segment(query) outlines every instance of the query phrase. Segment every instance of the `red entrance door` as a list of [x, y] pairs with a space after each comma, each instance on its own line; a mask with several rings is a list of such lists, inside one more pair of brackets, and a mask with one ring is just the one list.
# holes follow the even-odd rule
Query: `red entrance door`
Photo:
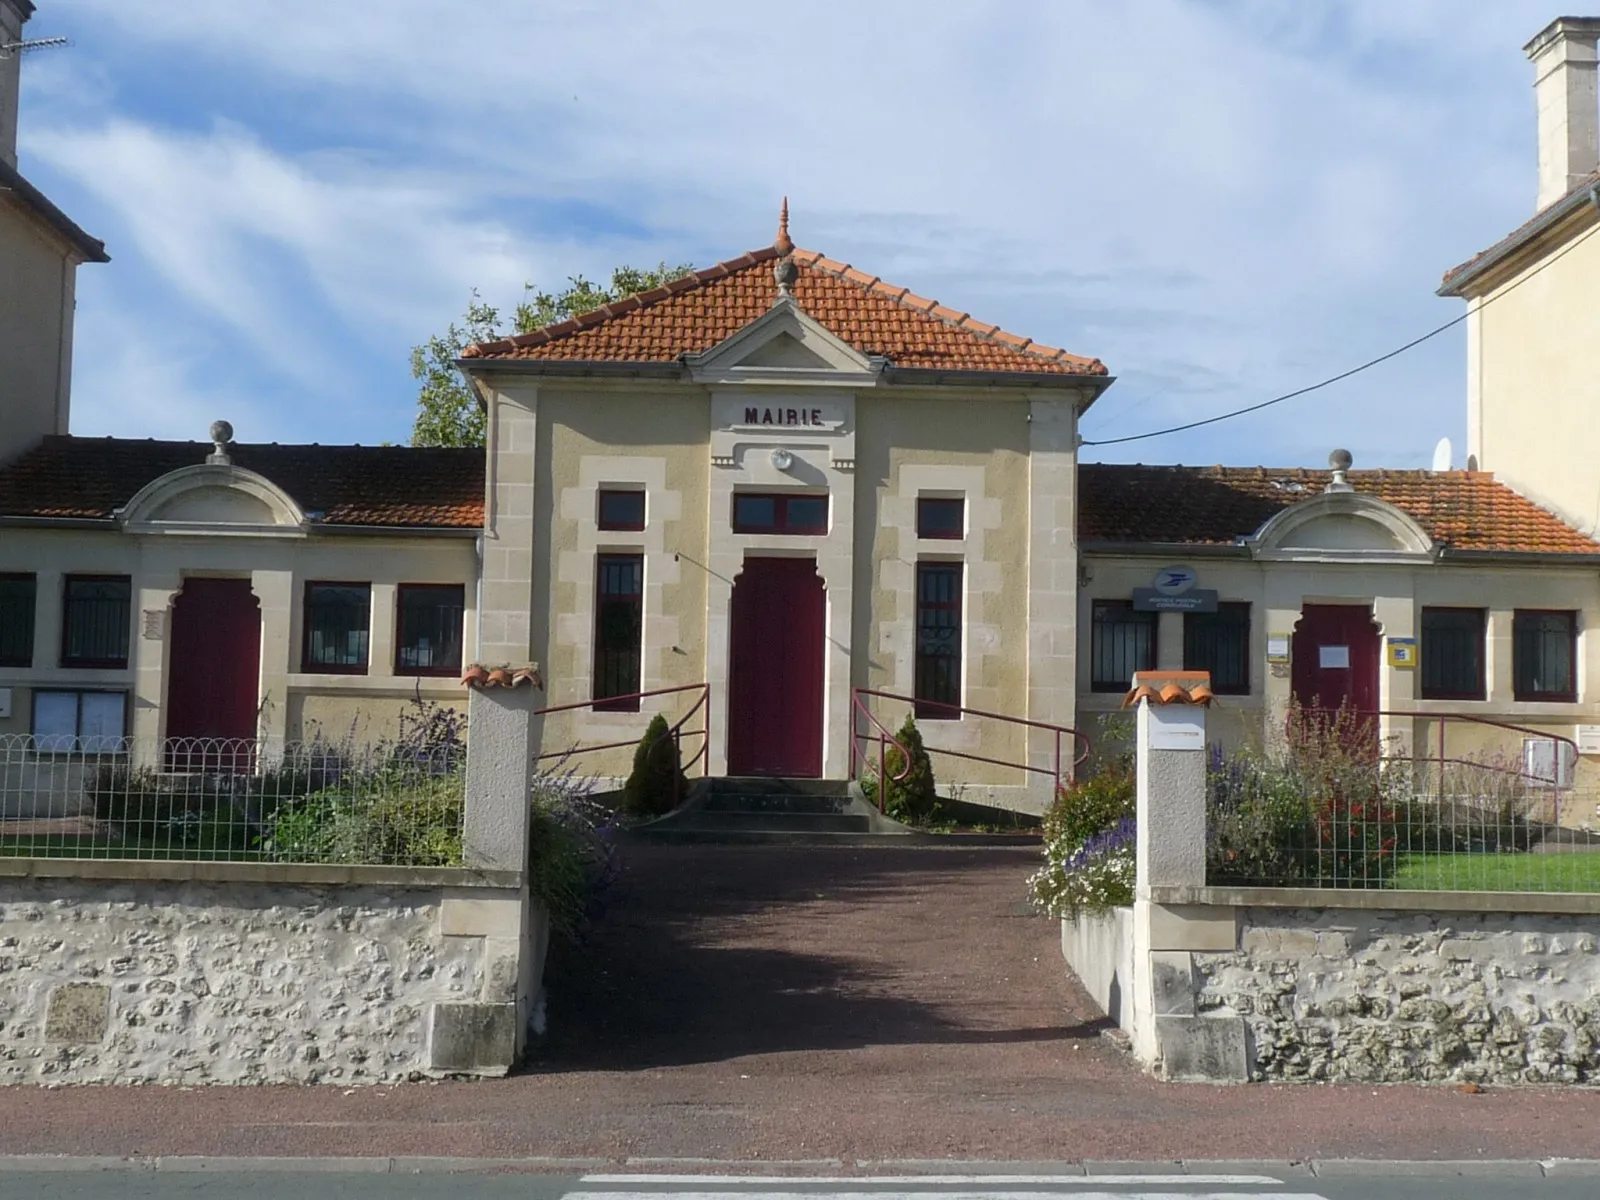
[[1357, 714], [1374, 714], [1378, 708], [1379, 633], [1366, 606], [1306, 604], [1295, 630], [1292, 645], [1292, 684], [1295, 702], [1304, 709], [1330, 711], [1348, 709]]
[[731, 775], [767, 775], [789, 777], [820, 777], [822, 769], [825, 601], [824, 585], [811, 559], [750, 557], [733, 585], [728, 725], [729, 735], [728, 768]]
[[[167, 700], [167, 735], [170, 741], [181, 739], [256, 739], [257, 723], [261, 621], [259, 605], [248, 579], [188, 578], [176, 600], [171, 621]], [[192, 745], [171, 747], [182, 754], [202, 749]]]

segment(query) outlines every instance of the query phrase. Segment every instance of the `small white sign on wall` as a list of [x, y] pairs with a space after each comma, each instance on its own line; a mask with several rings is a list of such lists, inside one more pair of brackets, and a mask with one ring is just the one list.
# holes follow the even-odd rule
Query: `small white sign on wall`
[[1206, 750], [1204, 709], [1198, 706], [1184, 705], [1149, 705], [1149, 749], [1154, 750], [1187, 750], [1202, 751]]
[[1319, 649], [1319, 669], [1348, 669], [1350, 665], [1349, 645], [1321, 645]]
[[1575, 739], [1579, 755], [1600, 755], [1600, 725], [1586, 724], [1580, 724], [1575, 727]]

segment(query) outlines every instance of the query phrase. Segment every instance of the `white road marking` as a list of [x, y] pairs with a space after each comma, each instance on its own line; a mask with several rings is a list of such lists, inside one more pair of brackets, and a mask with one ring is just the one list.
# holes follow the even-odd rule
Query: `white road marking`
[[[1284, 1182], [1267, 1174], [663, 1174], [585, 1174], [581, 1182], [596, 1184], [761, 1184], [768, 1186], [836, 1186], [849, 1183], [856, 1187], [899, 1186], [996, 1186], [1025, 1184], [1064, 1187], [1108, 1186], [1192, 1184], [1196, 1187], [1258, 1187]], [[932, 1194], [948, 1198], [961, 1192], [868, 1192], [872, 1195], [922, 1198]], [[1051, 1192], [1012, 1192], [1015, 1200], [1037, 1200]], [[829, 1192], [829, 1197], [856, 1197], [856, 1192]], [[567, 1194], [594, 1200], [583, 1191]], [[720, 1198], [718, 1192], [695, 1193]], [[620, 1192], [598, 1192], [615, 1198]], [[810, 1192], [811, 1200], [818, 1200], [817, 1192]], [[984, 1192], [980, 1195], [1001, 1195], [996, 1192]]]
[[[1081, 1176], [1062, 1180], [1059, 1190], [1048, 1192], [982, 1191], [901, 1192], [887, 1191], [831, 1192], [723, 1191], [598, 1191], [565, 1193], [563, 1200], [690, 1200], [1324, 1200], [1308, 1192], [1257, 1191], [1243, 1192], [1202, 1190], [1166, 1191], [1099, 1191], [1109, 1178], [1133, 1180], [1137, 1186], [1151, 1183], [1151, 1176], [1107, 1177], [1094, 1178]], [[1152, 1178], [1180, 1180], [1185, 1184], [1195, 1183], [1195, 1176]]]

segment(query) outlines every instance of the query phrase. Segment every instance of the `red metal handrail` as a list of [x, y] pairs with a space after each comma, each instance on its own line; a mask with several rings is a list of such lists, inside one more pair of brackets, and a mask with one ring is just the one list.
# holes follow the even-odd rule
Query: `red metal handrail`
[[[592, 699], [535, 710], [531, 715], [542, 716], [582, 709], [592, 709], [601, 704], [611, 705], [617, 702], [698, 691], [699, 695], [690, 708], [658, 742], [671, 738], [677, 748], [682, 771], [686, 774], [697, 763], [701, 764], [702, 778], [709, 774], [709, 750], [711, 741], [710, 683], [699, 683], [606, 697], [602, 700]], [[637, 745], [637, 738], [609, 743], [573, 747], [566, 750], [548, 752], [534, 756], [534, 762], [552, 758], [561, 758]], [[682, 762], [682, 737], [702, 736], [702, 745], [693, 758], [686, 763]], [[684, 725], [704, 708], [703, 724], [699, 729], [685, 730]]]
[[[930, 754], [936, 753], [966, 760], [1053, 776], [1055, 789], [1059, 790], [1063, 783], [1062, 735], [1071, 735], [1076, 745], [1074, 756], [1066, 771], [1071, 773], [1086, 760], [1090, 751], [1090, 741], [1086, 735], [1073, 728], [960, 705], [939, 703], [937, 708], [955, 715], [970, 715], [1052, 733], [1054, 738], [1053, 768], [1038, 767], [1026, 762], [1017, 762], [938, 747], [924, 746]], [[868, 697], [910, 704], [914, 709], [919, 702], [913, 697], [865, 688], [852, 688], [853, 707], [865, 715], [887, 735], [887, 731], [865, 704], [863, 698]], [[861, 736], [853, 729], [851, 767], [854, 776], [857, 739]], [[880, 737], [880, 756], [884, 750]]]
[[[850, 741], [849, 779], [858, 779], [856, 765], [858, 754], [864, 764], [867, 756], [860, 752], [858, 742], [864, 736], [856, 730], [856, 714], [863, 716], [878, 729], [878, 776], [877, 797], [880, 814], [886, 810], [886, 781], [903, 782], [910, 772], [913, 762], [908, 748], [900, 742], [864, 703], [861, 698], [862, 690], [852, 688], [852, 733]], [[902, 766], [894, 776], [886, 776], [886, 757], [888, 744], [892, 744], [901, 752]]]

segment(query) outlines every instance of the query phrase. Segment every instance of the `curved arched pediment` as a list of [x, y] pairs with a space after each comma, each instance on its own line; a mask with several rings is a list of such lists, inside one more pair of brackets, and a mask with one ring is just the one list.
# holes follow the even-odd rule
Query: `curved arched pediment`
[[297, 503], [272, 481], [256, 473], [228, 463], [205, 463], [178, 469], [156, 479], [140, 490], [116, 515], [123, 527], [133, 532], [240, 533], [279, 536], [303, 535], [307, 519]]
[[1279, 560], [1371, 562], [1376, 561], [1431, 561], [1437, 550], [1432, 537], [1410, 514], [1392, 504], [1369, 495], [1348, 491], [1330, 492], [1290, 505], [1265, 522], [1247, 542], [1257, 559]]

